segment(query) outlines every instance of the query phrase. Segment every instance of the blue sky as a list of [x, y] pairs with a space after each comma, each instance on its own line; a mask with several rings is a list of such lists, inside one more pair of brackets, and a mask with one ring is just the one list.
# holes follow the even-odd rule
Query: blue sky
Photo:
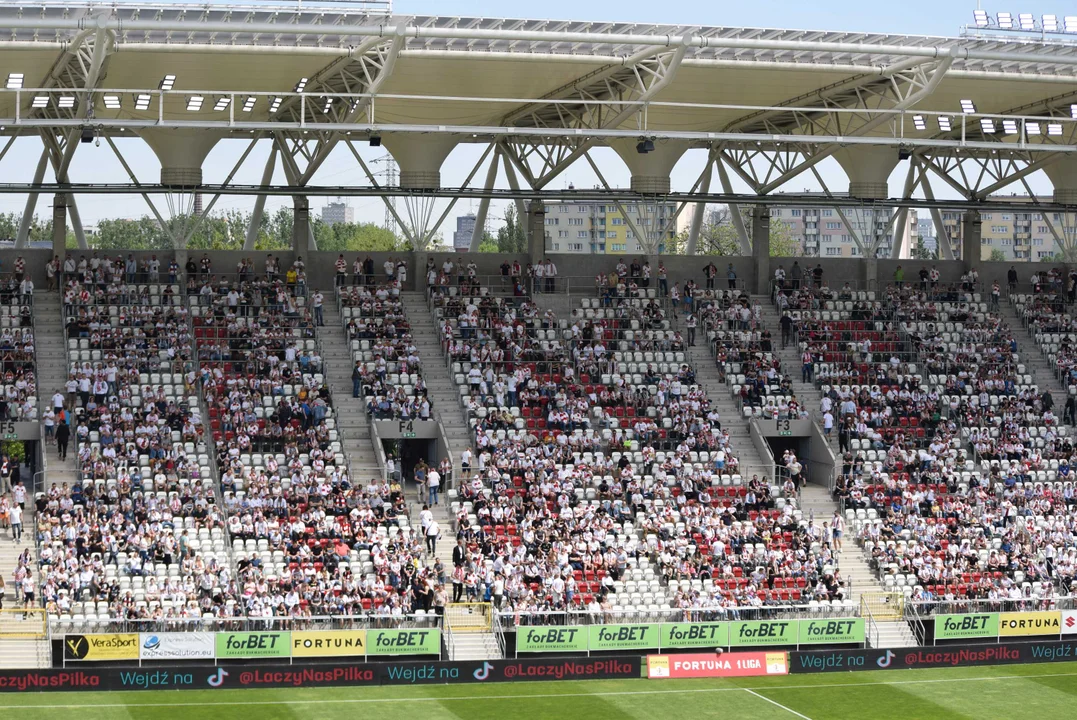
[[[864, 31], [925, 35], [957, 35], [961, 25], [971, 22], [975, 2], [912, 0], [884, 3], [847, 0], [756, 0], [752, 2], [700, 2], [696, 0], [662, 3], [633, 0], [547, 0], [541, 3], [508, 3], [489, 0], [397, 0], [394, 7], [397, 14], [480, 16], [525, 16], [558, 19]], [[126, 182], [127, 175], [107, 147], [80, 146], [70, 172], [73, 182]], [[139, 196], [83, 197], [79, 203], [84, 225], [109, 217], [139, 217], [149, 212]], [[341, 147], [328, 160], [313, 182], [329, 184], [368, 184], [348, 150]], [[7, 178], [29, 181], [41, 147], [38, 139], [19, 140], [3, 162]], [[243, 142], [219, 143], [207, 160], [203, 173], [207, 182], [222, 182], [244, 149]], [[443, 185], [460, 185], [483, 149], [469, 144], [454, 151], [441, 169]], [[118, 143], [140, 179], [157, 181], [160, 165], [145, 143], [132, 140]], [[612, 151], [598, 150], [595, 155], [611, 185], [628, 186], [629, 172]], [[269, 150], [268, 141], [263, 141], [234, 179], [240, 183], [258, 184]], [[693, 162], [688, 155], [673, 172], [673, 188], [689, 189], [702, 166], [703, 158]], [[557, 185], [591, 186], [599, 182], [585, 162], [579, 162], [556, 181]], [[380, 199], [351, 199], [358, 219], [381, 223], [385, 208]], [[820, 166], [827, 183], [838, 189], [845, 189], [845, 174], [831, 161]], [[222, 198], [215, 209], [251, 209], [255, 198]], [[0, 196], [0, 211], [22, 211], [24, 196]], [[459, 202], [442, 228], [449, 238], [456, 216], [474, 208], [467, 202]], [[1056, 0], [1056, 7], [1034, 8], [1030, 6], [1005, 8], [1014, 11], [1026, 9], [1063, 13], [1067, 3]], [[41, 198], [37, 215], [47, 217], [52, 198]], [[364, 148], [363, 155], [370, 160], [384, 151]], [[316, 213], [326, 200], [311, 198], [312, 211]], [[267, 209], [291, 202], [270, 198]], [[901, 180], [892, 178], [892, 193], [899, 193]], [[815, 189], [813, 178], [794, 184]], [[500, 217], [502, 210], [495, 206], [490, 217]], [[280, 170], [273, 182], [285, 183]], [[476, 177], [480, 182], [485, 171], [481, 169]], [[167, 213], [163, 198], [158, 206]]]

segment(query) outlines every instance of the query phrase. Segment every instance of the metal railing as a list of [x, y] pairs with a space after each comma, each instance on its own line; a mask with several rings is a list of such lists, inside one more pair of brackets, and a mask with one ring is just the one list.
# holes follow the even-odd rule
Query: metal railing
[[130, 633], [143, 632], [234, 632], [328, 630], [387, 629], [410, 628], [443, 628], [442, 618], [435, 613], [398, 616], [383, 615], [373, 612], [355, 615], [257, 618], [244, 616], [232, 617], [214, 617], [143, 619], [79, 619], [50, 616], [48, 622], [52, 633], [90, 632]]
[[807, 603], [800, 605], [755, 606], [688, 609], [620, 610], [508, 611], [494, 613], [494, 626], [503, 632], [513, 630], [517, 627], [540, 626], [578, 626], [601, 625], [616, 623], [628, 624], [641, 623], [686, 623], [714, 621], [858, 617], [862, 615], [860, 606], [855, 603], [847, 602], [836, 606], [828, 603], [812, 606]]
[[880, 633], [879, 628], [869, 607], [866, 610], [866, 639], [868, 647], [879, 647], [879, 643]]

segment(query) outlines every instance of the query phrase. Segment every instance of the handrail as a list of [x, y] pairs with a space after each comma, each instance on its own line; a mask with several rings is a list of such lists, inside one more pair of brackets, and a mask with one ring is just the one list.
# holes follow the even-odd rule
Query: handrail
[[455, 643], [450, 622], [442, 622], [442, 634], [444, 639], [448, 657], [447, 659], [451, 661], [455, 659]]
[[879, 643], [880, 633], [879, 628], [871, 612], [870, 607], [866, 608], [867, 615], [866, 620], [867, 628], [866, 639], [868, 647], [879, 647]]
[[801, 605], [734, 606], [724, 607], [657, 610], [612, 610], [510, 611], [494, 612], [499, 625], [512, 627], [550, 625], [598, 625], [616, 623], [692, 622], [755, 619], [811, 618], [832, 617], [862, 617], [860, 604], [847, 600], [836, 606], [829, 604], [809, 605], [808, 601]]

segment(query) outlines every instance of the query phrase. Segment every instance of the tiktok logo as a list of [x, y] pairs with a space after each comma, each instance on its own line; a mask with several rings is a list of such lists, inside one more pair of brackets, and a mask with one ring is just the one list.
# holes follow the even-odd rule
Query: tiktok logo
[[216, 674], [210, 676], [207, 680], [208, 684], [213, 687], [218, 687], [222, 686], [224, 682], [224, 678], [230, 674], [219, 667]]
[[877, 661], [877, 665], [881, 668], [886, 668], [890, 666], [892, 658], [896, 655], [891, 651], [887, 649], [885, 657], [880, 657]]
[[474, 671], [473, 675], [476, 680], [480, 681], [484, 681], [489, 677], [489, 673], [493, 666], [488, 662], [484, 662], [483, 667]]

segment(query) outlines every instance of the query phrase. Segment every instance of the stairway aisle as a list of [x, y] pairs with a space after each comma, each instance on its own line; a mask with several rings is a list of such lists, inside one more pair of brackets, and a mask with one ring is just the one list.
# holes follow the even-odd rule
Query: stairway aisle
[[354, 366], [353, 355], [342, 325], [340, 315], [335, 302], [328, 298], [323, 308], [325, 326], [317, 329], [317, 337], [320, 342], [326, 377], [332, 396], [337, 429], [341, 436], [342, 449], [349, 462], [350, 474], [354, 482], [364, 485], [383, 476], [372, 444], [370, 422], [365, 410], [362, 398], [356, 399], [352, 397], [351, 371]]
[[[52, 397], [57, 391], [64, 392], [64, 385], [68, 378], [70, 365], [64, 333], [59, 292], [43, 292], [34, 295], [35, 350], [36, 354], [39, 408], [44, 408], [52, 403]], [[73, 429], [66, 462], [61, 462], [55, 453], [55, 444], [46, 448], [47, 483], [74, 483], [76, 479], [75, 459], [77, 452]], [[68, 398], [69, 407], [73, 398]]]
[[[802, 365], [800, 349], [796, 343], [790, 342], [785, 348], [781, 348], [781, 332], [780, 315], [768, 296], [758, 295], [752, 297], [753, 303], [758, 302], [762, 310], [762, 326], [771, 332], [773, 352], [780, 360], [783, 372], [790, 377], [793, 393], [798, 400], [811, 412], [813, 419], [817, 419], [823, 394], [814, 383], [806, 383], [802, 381], [801, 369]], [[836, 431], [831, 438], [832, 448], [836, 451], [838, 446]]]
[[1049, 390], [1054, 398], [1056, 405], [1055, 412], [1061, 415], [1060, 405], [1065, 405], [1066, 389], [1058, 379], [1039, 346], [1024, 326], [1011, 303], [1000, 303], [1000, 316], [1007, 324], [1017, 342], [1020, 361], [1026, 367], [1026, 374], [1032, 375], [1032, 380], [1041, 393]]

